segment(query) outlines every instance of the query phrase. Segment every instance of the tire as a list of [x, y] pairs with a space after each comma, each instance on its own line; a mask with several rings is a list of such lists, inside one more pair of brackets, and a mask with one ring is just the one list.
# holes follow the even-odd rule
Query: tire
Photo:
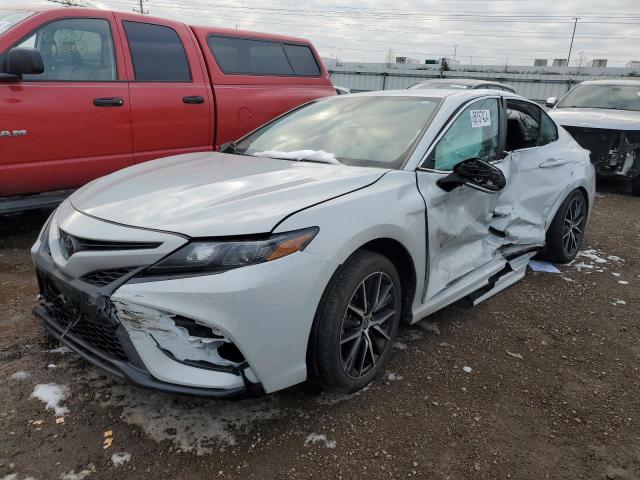
[[631, 186], [632, 194], [636, 196], [640, 196], [640, 175], [631, 180]]
[[558, 210], [546, 234], [546, 248], [541, 257], [554, 263], [565, 264], [573, 261], [581, 248], [587, 217], [587, 204], [584, 194], [578, 190], [574, 190], [566, 198]]
[[[308, 365], [312, 383], [329, 392], [353, 393], [361, 389], [371, 382], [385, 365], [397, 332], [401, 315], [401, 283], [396, 268], [388, 258], [377, 253], [362, 250], [354, 253], [334, 276], [325, 291], [314, 320], [309, 346]], [[365, 307], [363, 292], [367, 292], [366, 297], [368, 301]], [[375, 300], [375, 292], [378, 296], [377, 304]]]

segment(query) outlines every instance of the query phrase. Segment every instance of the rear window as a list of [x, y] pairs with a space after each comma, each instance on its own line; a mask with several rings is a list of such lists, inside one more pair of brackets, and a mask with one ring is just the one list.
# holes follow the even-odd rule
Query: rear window
[[4, 10], [0, 9], [0, 34], [4, 33], [21, 21], [34, 14], [36, 12], [24, 10]]
[[282, 76], [320, 76], [320, 69], [309, 46], [289, 44], [273, 41], [214, 36], [209, 36], [207, 40], [210, 49], [222, 71], [227, 74], [265, 75]]
[[188, 62], [183, 45], [176, 31], [167, 26], [125, 21], [124, 26], [132, 58], [135, 80], [143, 82], [191, 82], [191, 76]]

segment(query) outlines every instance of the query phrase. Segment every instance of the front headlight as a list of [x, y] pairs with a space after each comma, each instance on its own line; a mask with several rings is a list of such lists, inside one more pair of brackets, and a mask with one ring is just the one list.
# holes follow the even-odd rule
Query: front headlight
[[152, 276], [176, 274], [186, 274], [206, 272], [217, 272], [274, 260], [304, 249], [320, 230], [316, 226], [311, 228], [278, 234], [262, 239], [197, 241], [191, 242], [143, 272], [147, 276]]

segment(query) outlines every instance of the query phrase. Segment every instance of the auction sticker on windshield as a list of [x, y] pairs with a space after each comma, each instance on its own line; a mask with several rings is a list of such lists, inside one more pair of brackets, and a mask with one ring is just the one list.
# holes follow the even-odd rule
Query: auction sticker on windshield
[[487, 126], [491, 126], [490, 110], [486, 109], [487, 110], [471, 110], [470, 113], [472, 127], [475, 128], [483, 127]]

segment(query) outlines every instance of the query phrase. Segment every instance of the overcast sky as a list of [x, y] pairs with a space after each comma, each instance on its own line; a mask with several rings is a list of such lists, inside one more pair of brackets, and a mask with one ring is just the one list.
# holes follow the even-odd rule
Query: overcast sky
[[[352, 0], [348, 2], [333, 0], [255, 0], [249, 2], [235, 2], [231, 0], [145, 0], [144, 7], [151, 15], [181, 20], [192, 23], [286, 34], [311, 39], [324, 57], [336, 57], [344, 61], [384, 62], [390, 50], [397, 56], [407, 56], [419, 59], [455, 56], [462, 64], [532, 65], [534, 58], [566, 58], [569, 50], [574, 17], [579, 17], [571, 60], [572, 65], [598, 58], [607, 58], [610, 66], [624, 66], [629, 60], [640, 60], [640, 0], [460, 0]], [[129, 11], [138, 5], [138, 0], [87, 0], [97, 6]], [[0, 0], [0, 5], [31, 4], [33, 0]]]

